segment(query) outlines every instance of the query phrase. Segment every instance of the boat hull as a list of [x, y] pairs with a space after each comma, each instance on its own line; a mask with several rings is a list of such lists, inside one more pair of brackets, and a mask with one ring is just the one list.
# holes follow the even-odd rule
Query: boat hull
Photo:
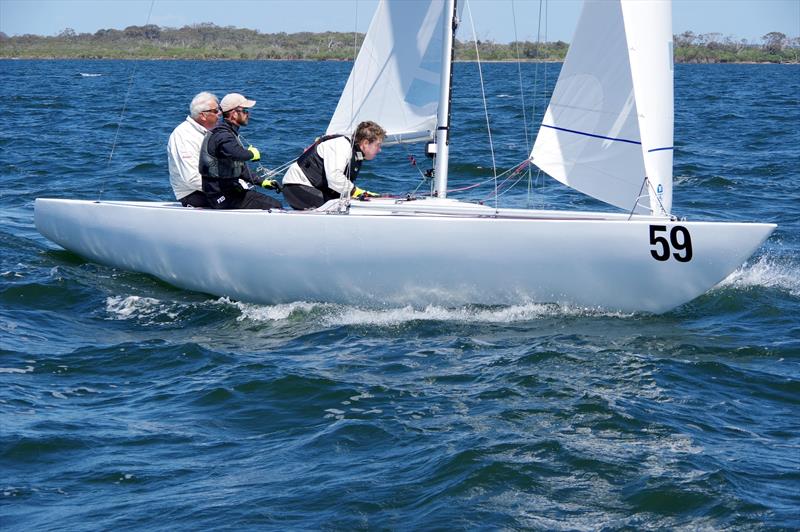
[[568, 213], [507, 210], [500, 213], [488, 208], [444, 200], [440, 204], [394, 206], [386, 202], [352, 209], [348, 214], [204, 210], [149, 202], [101, 202], [39, 198], [35, 205], [35, 224], [40, 233], [57, 244], [88, 259], [114, 267], [150, 274], [177, 287], [245, 301], [270, 304], [298, 301], [331, 302], [363, 306], [434, 305], [554, 303], [624, 311], [665, 312], [704, 293], [741, 265], [774, 230], [775, 224], [667, 221], [663, 219], [604, 215], [570, 217]]

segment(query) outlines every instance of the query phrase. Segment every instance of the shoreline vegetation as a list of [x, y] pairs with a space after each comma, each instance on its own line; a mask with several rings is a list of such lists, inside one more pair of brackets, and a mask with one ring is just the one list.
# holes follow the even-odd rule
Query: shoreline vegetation
[[[26, 35], [10, 37], [0, 31], [0, 59], [84, 59], [241, 60], [352, 60], [357, 46], [363, 41], [364, 35], [344, 32], [263, 34], [256, 30], [217, 26], [211, 22], [176, 28], [160, 27], [155, 25], [129, 26], [123, 30], [102, 29], [93, 34], [85, 33], [78, 34], [69, 27], [55, 36]], [[698, 34], [688, 31], [674, 36], [674, 62], [682, 63], [800, 63], [800, 37], [789, 37], [779, 32], [771, 32], [763, 36], [759, 44], [716, 33]], [[484, 39], [478, 42], [478, 51], [481, 61], [530, 61], [559, 62], [564, 60], [569, 45], [562, 41], [542, 43], [523, 41], [504, 44]], [[456, 41], [455, 56], [456, 61], [473, 61], [477, 58], [475, 44], [470, 41]]]

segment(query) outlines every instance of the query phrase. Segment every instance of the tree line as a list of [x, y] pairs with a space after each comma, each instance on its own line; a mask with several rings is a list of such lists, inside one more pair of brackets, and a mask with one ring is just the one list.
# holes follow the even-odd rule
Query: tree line
[[[54, 36], [25, 35], [10, 37], [0, 31], [0, 58], [117, 59], [192, 59], [199, 60], [222, 59], [257, 60], [352, 60], [357, 47], [363, 40], [364, 35], [360, 33], [334, 32], [312, 33], [261, 33], [257, 30], [218, 26], [212, 23], [203, 23], [176, 28], [160, 27], [156, 25], [130, 26], [124, 29], [101, 29], [94, 33], [77, 33], [69, 27]], [[758, 44], [717, 33], [696, 34], [688, 31], [674, 37], [674, 62], [688, 63], [768, 62], [773, 63], [797, 63], [800, 55], [800, 37], [791, 38], [781, 32], [771, 32], [763, 36]], [[455, 60], [475, 60], [477, 56], [486, 61], [516, 60], [547, 61], [563, 61], [569, 45], [562, 41], [542, 43], [523, 41], [502, 44], [488, 39], [476, 43], [456, 41]]]

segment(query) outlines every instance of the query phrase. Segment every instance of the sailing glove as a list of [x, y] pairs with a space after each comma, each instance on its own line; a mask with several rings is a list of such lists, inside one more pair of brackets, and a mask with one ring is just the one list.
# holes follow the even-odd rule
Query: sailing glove
[[282, 188], [280, 184], [277, 180], [267, 178], [262, 181], [261, 186], [266, 189], [273, 189], [281, 193]]
[[259, 150], [255, 147], [251, 145], [246, 149], [252, 153], [252, 158], [249, 160], [254, 161], [259, 161], [260, 159], [260, 154]]
[[364, 199], [372, 197], [380, 197], [380, 194], [371, 192], [358, 187], [354, 187], [352, 193], [352, 197], [358, 199]]

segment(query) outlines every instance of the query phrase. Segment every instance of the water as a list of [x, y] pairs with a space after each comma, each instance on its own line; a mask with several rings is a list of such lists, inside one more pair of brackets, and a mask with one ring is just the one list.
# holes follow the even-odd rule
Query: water
[[[0, 523], [3, 530], [162, 529], [266, 529], [797, 529], [800, 525], [800, 157], [800, 68], [780, 65], [677, 65], [676, 72], [675, 213], [689, 218], [777, 222], [780, 227], [756, 256], [708, 294], [665, 315], [605, 313], [553, 306], [367, 309], [305, 302], [263, 307], [179, 290], [149, 277], [93, 264], [44, 240], [32, 226], [35, 197], [170, 200], [165, 157], [166, 136], [185, 116], [189, 99], [201, 90], [241, 92], [259, 101], [244, 135], [261, 149], [270, 167], [288, 160], [323, 131], [349, 71], [348, 63], [263, 62], [0, 61], [0, 108], [8, 121], [0, 143]], [[462, 187], [492, 175], [475, 64], [457, 64], [453, 119], [452, 187]], [[527, 156], [516, 64], [487, 64], [484, 72], [499, 171], [510, 168]], [[368, 189], [402, 195], [420, 184], [404, 150], [386, 149], [361, 177]], [[535, 175], [530, 194], [524, 182], [501, 198], [504, 205], [564, 208], [606, 208]], [[528, 119], [541, 116], [545, 100], [533, 97], [533, 78], [552, 87], [559, 65], [523, 65]], [[481, 186], [459, 196], [477, 200], [491, 197], [491, 190]], [[418, 146], [412, 148], [420, 167], [428, 165]]]

